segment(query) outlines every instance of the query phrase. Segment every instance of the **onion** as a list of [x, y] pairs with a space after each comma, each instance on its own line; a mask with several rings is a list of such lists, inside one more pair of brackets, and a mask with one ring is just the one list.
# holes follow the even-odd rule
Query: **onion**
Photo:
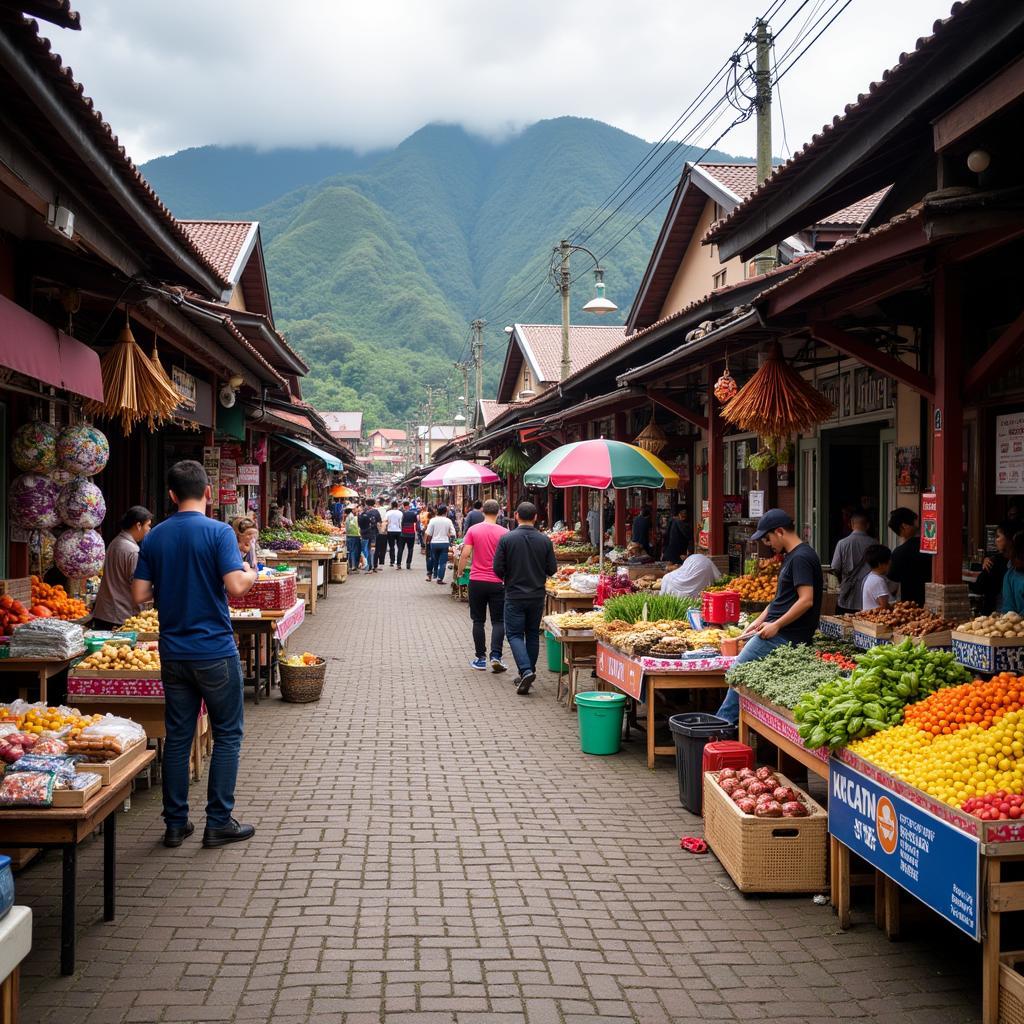
[[718, 778], [719, 783], [720, 783], [726, 780], [737, 778], [737, 770], [730, 768], [725, 768], [720, 771]]
[[739, 787], [739, 781], [734, 778], [730, 778], [720, 782], [720, 786], [725, 792], [730, 794]]
[[798, 800], [785, 802], [781, 805], [781, 809], [784, 816], [789, 817], [802, 817], [808, 815], [808, 811], [804, 804]]
[[755, 780], [750, 782], [746, 789], [748, 794], [753, 797], [757, 797], [766, 792], [767, 788], [763, 782], [757, 781]]
[[766, 766], [757, 769], [755, 774], [758, 779], [762, 781], [774, 780], [775, 776], [772, 770]]
[[737, 802], [737, 807], [745, 814], [754, 814], [756, 809], [755, 801], [748, 797]]
[[790, 787], [780, 786], [773, 791], [773, 798], [781, 804], [790, 801], [794, 801], [797, 799], [796, 795]]
[[773, 800], [759, 805], [755, 808], [755, 815], [759, 817], [768, 817], [775, 818], [782, 817], [784, 812], [782, 806], [777, 802]]
[[737, 772], [737, 777], [742, 780], [756, 778], [755, 772], [749, 768], [742, 768]]

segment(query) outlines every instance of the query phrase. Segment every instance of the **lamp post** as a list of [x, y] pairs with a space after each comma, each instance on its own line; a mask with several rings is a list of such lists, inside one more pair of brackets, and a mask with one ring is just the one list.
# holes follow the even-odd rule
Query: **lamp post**
[[595, 297], [582, 307], [583, 312], [601, 315], [615, 311], [619, 308], [605, 296], [604, 272], [596, 256], [584, 246], [572, 244], [567, 240], [563, 239], [554, 251], [559, 254], [560, 265], [558, 275], [558, 285], [561, 297], [562, 319], [562, 354], [560, 380], [564, 380], [572, 373], [569, 339], [570, 315], [570, 254], [575, 251], [586, 253], [594, 261], [595, 287]]

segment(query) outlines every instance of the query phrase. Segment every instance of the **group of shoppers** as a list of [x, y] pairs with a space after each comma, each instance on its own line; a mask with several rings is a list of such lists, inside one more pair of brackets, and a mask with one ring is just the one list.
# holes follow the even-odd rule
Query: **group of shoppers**
[[361, 566], [365, 575], [382, 571], [386, 558], [390, 566], [400, 570], [404, 559], [406, 569], [411, 571], [413, 554], [418, 532], [419, 510], [413, 502], [392, 500], [389, 508], [378, 508], [375, 498], [367, 498], [360, 504], [347, 506], [343, 511], [342, 520], [345, 529], [348, 565], [351, 573], [358, 573]]

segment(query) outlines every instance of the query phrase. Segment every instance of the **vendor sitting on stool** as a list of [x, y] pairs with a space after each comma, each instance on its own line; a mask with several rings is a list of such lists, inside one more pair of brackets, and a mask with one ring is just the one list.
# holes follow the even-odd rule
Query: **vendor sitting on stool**
[[[791, 516], [781, 509], [771, 509], [763, 515], [750, 539], [754, 541], [766, 540], [775, 554], [785, 553], [774, 600], [747, 628], [741, 638], [749, 637], [737, 660], [738, 664], [763, 658], [782, 645], [808, 643], [818, 628], [822, 599], [823, 579], [820, 559], [812, 547], [800, 539]], [[739, 721], [739, 695], [731, 687], [717, 714], [734, 725]]]
[[132, 582], [139, 555], [139, 546], [152, 526], [153, 514], [144, 506], [134, 506], [127, 511], [120, 522], [120, 532], [111, 542], [107, 549], [102, 577], [94, 606], [91, 628], [99, 630], [116, 630], [139, 609], [132, 600]]

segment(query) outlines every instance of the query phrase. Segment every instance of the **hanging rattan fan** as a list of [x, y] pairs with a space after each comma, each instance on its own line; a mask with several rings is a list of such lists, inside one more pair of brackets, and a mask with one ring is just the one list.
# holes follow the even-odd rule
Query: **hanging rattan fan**
[[638, 435], [635, 440], [636, 445], [658, 456], [668, 444], [668, 437], [664, 430], [656, 423], [654, 407], [652, 405], [651, 417], [650, 421]]
[[180, 397], [167, 378], [166, 373], [147, 357], [136, 341], [126, 319], [117, 342], [104, 356], [101, 362], [104, 402], [89, 401], [84, 408], [88, 414], [113, 419], [120, 418], [123, 433], [127, 436], [139, 422], [146, 420], [151, 430], [171, 418], [180, 401]]
[[154, 331], [151, 355], [150, 357], [155, 369], [164, 381], [173, 388], [173, 384], [169, 376], [165, 370], [160, 360], [157, 345], [157, 335]]

